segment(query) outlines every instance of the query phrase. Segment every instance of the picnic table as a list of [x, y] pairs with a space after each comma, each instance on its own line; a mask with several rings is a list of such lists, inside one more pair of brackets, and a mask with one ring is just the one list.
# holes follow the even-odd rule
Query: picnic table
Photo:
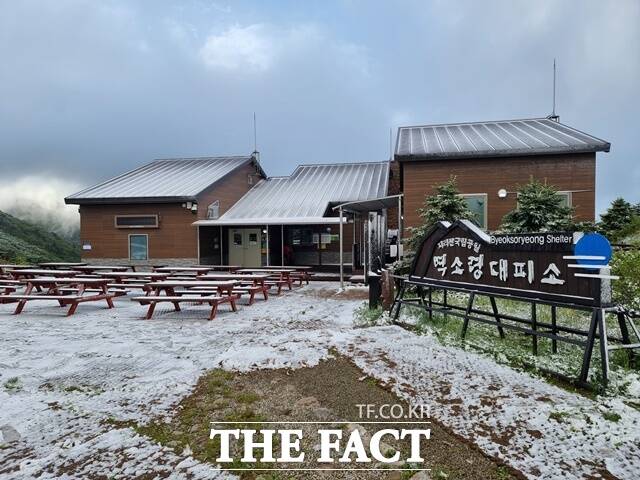
[[268, 299], [268, 291], [270, 287], [267, 283], [269, 276], [268, 274], [254, 274], [228, 273], [209, 273], [198, 277], [199, 280], [208, 281], [214, 281], [235, 280], [239, 282], [239, 285], [235, 286], [233, 290], [234, 294], [242, 295], [249, 294], [249, 305], [253, 305], [256, 294], [261, 293], [265, 301]]
[[47, 269], [72, 269], [75, 267], [84, 266], [88, 264], [84, 262], [46, 262], [44, 263], [38, 263], [39, 267]]
[[127, 289], [141, 289], [145, 291], [147, 290], [147, 284], [150, 282], [165, 280], [170, 275], [166, 273], [150, 272], [135, 272], [122, 271], [118, 272], [97, 272], [97, 275], [102, 278], [106, 278], [113, 282], [108, 284], [108, 288], [123, 291]]
[[5, 264], [0, 264], [0, 274], [3, 274], [8, 272], [8, 270], [29, 269], [31, 269], [35, 267], [31, 265], [27, 265]]
[[239, 273], [262, 274], [267, 274], [271, 277], [277, 277], [270, 281], [278, 287], [278, 294], [280, 294], [283, 285], [287, 285], [290, 291], [292, 288], [292, 274], [295, 274], [295, 270], [278, 268], [264, 267], [258, 268], [244, 268], [237, 271]]
[[154, 268], [154, 272], [167, 273], [177, 273], [182, 274], [184, 273], [203, 274], [211, 270], [210, 266], [188, 267], [177, 267], [167, 266], [165, 267], [158, 267]]
[[[136, 301], [143, 305], [149, 304], [146, 320], [152, 317], [156, 304], [160, 302], [169, 302], [173, 304], [176, 311], [180, 311], [179, 303], [183, 302], [196, 303], [208, 303], [212, 308], [209, 316], [209, 320], [213, 319], [217, 312], [218, 305], [222, 303], [229, 303], [233, 311], [237, 311], [235, 301], [237, 297], [233, 293], [233, 289], [237, 282], [233, 280], [223, 281], [205, 281], [165, 280], [147, 284], [147, 295], [140, 297], [133, 297], [131, 301]], [[184, 288], [188, 291], [177, 291], [176, 288]], [[214, 295], [214, 289], [218, 294]]]
[[38, 269], [11, 269], [7, 271], [16, 279], [23, 279], [34, 278], [39, 276], [52, 277], [74, 277], [80, 272], [73, 270], [60, 270]]
[[[106, 300], [109, 309], [114, 307], [112, 300], [115, 294], [109, 293], [107, 287], [108, 279], [90, 278], [68, 278], [51, 276], [47, 277], [32, 278], [22, 281], [27, 284], [24, 293], [19, 295], [5, 295], [4, 299], [19, 301], [14, 314], [20, 314], [28, 301], [39, 300], [57, 300], [60, 306], [70, 305], [67, 316], [73, 315], [80, 303], [95, 301]], [[45, 293], [32, 294], [34, 289], [46, 289]]]
[[131, 268], [128, 266], [118, 266], [96, 265], [79, 265], [74, 267], [73, 266], [73, 270], [89, 274], [102, 271], [121, 272], [126, 272]]
[[211, 271], [234, 272], [243, 267], [239, 265], [197, 265], [194, 267], [205, 267], [209, 269]]

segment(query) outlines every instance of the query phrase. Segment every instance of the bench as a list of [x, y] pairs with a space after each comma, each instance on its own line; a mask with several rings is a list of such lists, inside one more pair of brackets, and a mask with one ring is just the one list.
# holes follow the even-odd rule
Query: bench
[[13, 300], [19, 302], [14, 314], [20, 314], [28, 301], [41, 300], [57, 301], [61, 306], [70, 305], [67, 316], [73, 315], [80, 303], [101, 300], [106, 300], [109, 308], [113, 308], [112, 299], [116, 296], [113, 294], [106, 294], [102, 293], [95, 295], [77, 296], [79, 295], [57, 295], [39, 294], [33, 295], [29, 294], [17, 295], [7, 295], [2, 297], [2, 298], [10, 301], [6, 303], [11, 303]]
[[176, 311], [180, 311], [179, 303], [187, 302], [200, 304], [205, 303], [209, 304], [212, 308], [208, 319], [213, 320], [217, 312], [218, 306], [223, 303], [229, 303], [233, 312], [237, 312], [237, 309], [235, 301], [237, 297], [234, 295], [227, 296], [201, 295], [158, 295], [154, 296], [132, 297], [132, 301], [138, 302], [142, 305], [150, 305], [145, 319], [151, 319], [157, 303], [166, 302], [173, 303]]
[[277, 287], [277, 291], [276, 295], [281, 295], [283, 286], [288, 286], [290, 290], [292, 288], [290, 282], [286, 280], [267, 280], [266, 282], [265, 280], [265, 285], [271, 287]]
[[259, 285], [241, 285], [233, 288], [233, 293], [241, 295], [244, 294], [249, 294], [249, 305], [253, 305], [255, 298], [255, 294], [262, 293], [264, 300], [268, 300], [268, 287]]

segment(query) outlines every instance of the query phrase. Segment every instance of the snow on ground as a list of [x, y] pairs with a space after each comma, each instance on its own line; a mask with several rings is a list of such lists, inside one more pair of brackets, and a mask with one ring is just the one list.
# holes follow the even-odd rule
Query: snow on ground
[[[640, 412], [607, 398], [608, 405], [581, 397], [462, 349], [441, 346], [433, 336], [417, 336], [394, 325], [359, 329], [353, 327], [352, 311], [362, 301], [323, 297], [318, 291], [329, 284], [312, 285], [241, 309], [237, 315], [223, 310], [213, 322], [203, 320], [207, 307], [188, 307], [181, 313], [159, 308], [153, 321], [140, 320], [145, 308], [121, 298], [112, 311], [98, 304], [82, 304], [74, 317], [64, 318], [64, 310], [51, 303], [28, 304], [22, 316], [11, 316], [12, 305], [0, 305], [0, 439], [0, 478], [51, 478], [102, 475], [124, 478], [152, 472], [174, 478], [226, 478], [225, 474], [192, 459], [183, 457], [136, 434], [131, 428], [113, 428], [105, 419], [147, 421], [158, 415], [171, 415], [171, 406], [189, 393], [204, 370], [219, 367], [231, 370], [312, 366], [328, 356], [331, 347], [349, 356], [369, 374], [390, 384], [402, 397], [431, 405], [432, 417], [478, 444], [488, 454], [497, 456], [531, 478], [579, 478], [598, 472], [604, 458], [607, 468], [619, 478], [637, 478], [640, 474]], [[603, 409], [620, 414], [620, 421], [604, 420]]]

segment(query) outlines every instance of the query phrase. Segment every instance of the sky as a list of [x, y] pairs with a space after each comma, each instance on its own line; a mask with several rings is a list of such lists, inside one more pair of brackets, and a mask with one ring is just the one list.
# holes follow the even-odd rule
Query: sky
[[564, 123], [611, 142], [611, 152], [597, 154], [597, 208], [600, 213], [617, 195], [640, 203], [640, 166], [635, 143], [640, 133], [640, 0], [501, 0], [383, 1], [361, 0], [325, 1], [248, 1], [0, 0], [0, 210], [24, 197], [59, 203], [65, 195], [158, 158], [247, 154], [254, 150], [253, 113], [257, 118], [257, 146], [268, 175], [288, 175], [298, 164], [388, 160], [390, 130], [405, 125], [536, 117], [552, 113], [552, 59], [557, 58], [557, 112]]

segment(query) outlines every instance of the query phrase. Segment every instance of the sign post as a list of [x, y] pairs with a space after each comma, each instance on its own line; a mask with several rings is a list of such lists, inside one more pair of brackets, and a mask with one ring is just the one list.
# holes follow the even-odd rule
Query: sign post
[[[597, 338], [600, 343], [603, 377], [606, 385], [608, 370], [608, 351], [613, 347], [609, 347], [606, 329], [606, 313], [618, 311], [612, 303], [611, 280], [617, 278], [611, 275], [608, 263], [611, 257], [611, 248], [606, 238], [598, 234], [584, 234], [580, 232], [552, 232], [524, 234], [489, 235], [467, 220], [461, 220], [454, 223], [439, 222], [428, 232], [416, 254], [409, 276], [401, 279], [402, 283], [391, 311], [396, 322], [404, 303], [427, 309], [430, 318], [434, 311], [460, 317], [463, 321], [461, 334], [464, 339], [471, 321], [495, 325], [502, 339], [506, 328], [532, 336], [532, 351], [537, 356], [539, 338], [551, 338], [553, 353], [557, 352], [557, 341], [564, 342], [584, 347], [583, 365], [578, 382], [586, 385], [592, 351]], [[559, 325], [557, 315], [558, 307], [592, 312], [588, 330]], [[525, 318], [498, 311], [497, 297], [530, 303], [530, 314]], [[457, 306], [445, 300], [448, 290], [469, 294], [466, 306]], [[489, 296], [491, 311], [480, 310], [475, 304], [479, 296]], [[539, 305], [551, 306], [550, 322], [539, 317]], [[432, 295], [436, 291], [443, 291], [443, 301], [437, 302]], [[417, 292], [417, 298], [405, 298], [408, 289]]]

